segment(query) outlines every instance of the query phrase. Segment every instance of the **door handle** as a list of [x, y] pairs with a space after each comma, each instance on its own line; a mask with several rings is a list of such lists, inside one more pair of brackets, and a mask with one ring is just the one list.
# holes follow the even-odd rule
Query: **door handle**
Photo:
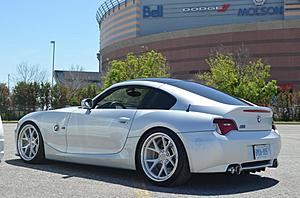
[[126, 123], [131, 120], [129, 119], [131, 118], [125, 117], [120, 117], [119, 120], [120, 123]]

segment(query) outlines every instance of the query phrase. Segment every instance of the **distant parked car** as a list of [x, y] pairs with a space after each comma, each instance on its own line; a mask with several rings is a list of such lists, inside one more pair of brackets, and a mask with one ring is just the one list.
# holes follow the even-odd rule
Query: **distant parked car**
[[3, 157], [4, 153], [4, 135], [2, 122], [1, 117], [0, 115], [0, 162]]
[[184, 183], [192, 173], [228, 172], [234, 174], [262, 171], [269, 167], [278, 167], [277, 158], [281, 147], [280, 136], [272, 121], [272, 112], [269, 108], [257, 106], [209, 87], [193, 82], [171, 79], [155, 78], [133, 80], [116, 84], [112, 86], [94, 98], [82, 100], [82, 107], [73, 107], [44, 112], [31, 113], [20, 120], [16, 131], [16, 140], [17, 150], [22, 160], [28, 163], [34, 163], [49, 159], [79, 163], [138, 170], [148, 179], [158, 185], [174, 185]]

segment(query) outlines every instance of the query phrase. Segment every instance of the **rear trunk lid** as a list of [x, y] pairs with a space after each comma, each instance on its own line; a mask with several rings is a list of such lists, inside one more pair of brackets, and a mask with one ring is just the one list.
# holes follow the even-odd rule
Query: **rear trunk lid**
[[237, 107], [227, 113], [224, 114], [224, 118], [233, 119], [236, 123], [237, 127], [239, 131], [266, 130], [271, 130], [272, 128], [272, 116], [273, 114], [270, 108], [265, 107], [253, 106], [245, 107], [247, 106], [237, 106]]

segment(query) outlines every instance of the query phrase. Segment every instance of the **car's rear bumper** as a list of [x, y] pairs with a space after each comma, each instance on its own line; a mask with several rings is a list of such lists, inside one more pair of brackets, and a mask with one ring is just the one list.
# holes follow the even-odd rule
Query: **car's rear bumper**
[[0, 160], [3, 158], [4, 154], [4, 139], [2, 138], [0, 138]]
[[[274, 131], [253, 131], [243, 132], [233, 131], [224, 136], [212, 131], [207, 132], [203, 132], [181, 133], [179, 134], [185, 146], [188, 155], [191, 172], [198, 173], [203, 172], [226, 172], [231, 165], [239, 165], [242, 170], [247, 170], [256, 169], [273, 166], [273, 161], [278, 158], [281, 146], [281, 142], [280, 135]], [[256, 160], [254, 157], [253, 145], [263, 145], [269, 143], [271, 152], [268, 158]]]

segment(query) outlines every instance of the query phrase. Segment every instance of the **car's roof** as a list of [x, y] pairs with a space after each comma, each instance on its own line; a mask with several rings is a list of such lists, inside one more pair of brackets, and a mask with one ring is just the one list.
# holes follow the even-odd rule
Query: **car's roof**
[[137, 79], [129, 81], [132, 82], [134, 81], [137, 82], [152, 82], [166, 84], [176, 87], [197, 95], [208, 99], [211, 100], [216, 101], [220, 103], [234, 105], [248, 105], [250, 104], [246, 102], [220, 91], [212, 87], [204, 85], [200, 83], [186, 80], [173, 79], [169, 78], [145, 78], [141, 79]]
[[189, 81], [182, 80], [169, 78], [168, 78], [142, 78], [138, 79], [134, 79], [129, 81], [145, 81], [156, 82], [166, 84], [170, 84], [178, 82], [184, 82], [182, 81], [189, 82]]

